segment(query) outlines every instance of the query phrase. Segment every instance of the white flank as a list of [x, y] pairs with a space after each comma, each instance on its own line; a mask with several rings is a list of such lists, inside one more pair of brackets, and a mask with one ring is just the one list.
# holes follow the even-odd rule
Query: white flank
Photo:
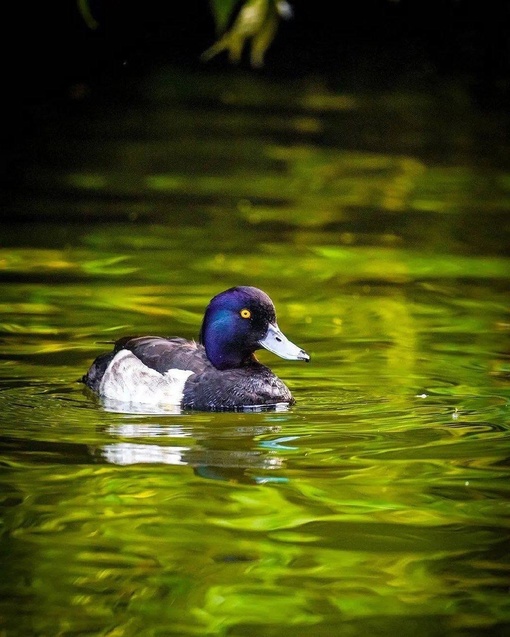
[[194, 372], [187, 370], [171, 369], [162, 374], [146, 366], [129, 350], [121, 350], [114, 358], [106, 370], [100, 384], [99, 394], [104, 397], [128, 403], [162, 404], [180, 406], [183, 395], [184, 387], [187, 378]]

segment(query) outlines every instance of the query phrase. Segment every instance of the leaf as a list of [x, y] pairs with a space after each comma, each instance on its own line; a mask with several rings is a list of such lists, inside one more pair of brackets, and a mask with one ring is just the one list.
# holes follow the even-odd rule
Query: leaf
[[90, 6], [88, 0], [77, 0], [78, 9], [84, 21], [89, 28], [93, 30], [98, 28], [98, 23], [92, 14]]
[[229, 60], [235, 63], [240, 61], [244, 45], [248, 40], [252, 39], [252, 48], [250, 58], [252, 66], [257, 67], [262, 66], [265, 54], [275, 36], [280, 17], [291, 17], [290, 6], [277, 0], [246, 0], [231, 28], [227, 31], [208, 49], [202, 54], [201, 59], [207, 61], [224, 51], [229, 51]]
[[274, 38], [278, 27], [278, 16], [276, 12], [268, 12], [267, 16], [257, 33], [253, 36], [252, 43], [251, 58], [251, 63], [253, 67], [260, 67], [263, 65], [265, 52], [266, 52]]

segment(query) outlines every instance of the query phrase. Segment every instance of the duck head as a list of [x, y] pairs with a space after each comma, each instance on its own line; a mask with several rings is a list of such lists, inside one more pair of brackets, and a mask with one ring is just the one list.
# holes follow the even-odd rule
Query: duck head
[[200, 342], [204, 345], [208, 359], [218, 370], [241, 367], [253, 360], [253, 354], [256, 350], [264, 348], [285, 359], [309, 361], [310, 357], [305, 351], [294, 344], [282, 333], [277, 324], [275, 307], [269, 296], [259, 289], [247, 285], [228, 289], [213, 298], [206, 309], [200, 333]]

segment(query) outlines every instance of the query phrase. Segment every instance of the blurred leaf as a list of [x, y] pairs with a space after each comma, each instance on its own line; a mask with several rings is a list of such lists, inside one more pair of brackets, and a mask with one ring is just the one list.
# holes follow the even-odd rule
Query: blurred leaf
[[276, 12], [269, 11], [265, 20], [258, 31], [254, 35], [252, 40], [251, 61], [252, 66], [257, 67], [261, 67], [264, 62], [264, 56], [275, 36], [278, 26], [278, 16]]
[[83, 19], [87, 25], [90, 29], [95, 29], [98, 27], [98, 23], [92, 14], [88, 0], [77, 0], [77, 6], [80, 13]]
[[[264, 56], [274, 38], [280, 17], [290, 17], [291, 12], [289, 3], [274, 0], [246, 0], [232, 26], [221, 38], [202, 54], [202, 59], [206, 61], [224, 51], [228, 50], [230, 61], [236, 63], [240, 60], [243, 48], [248, 39], [252, 39], [252, 46], [250, 58], [252, 66], [257, 67], [262, 66]], [[230, 3], [218, 2], [214, 4], [224, 5], [221, 10], [226, 11], [226, 4]], [[220, 20], [225, 19], [222, 13]]]

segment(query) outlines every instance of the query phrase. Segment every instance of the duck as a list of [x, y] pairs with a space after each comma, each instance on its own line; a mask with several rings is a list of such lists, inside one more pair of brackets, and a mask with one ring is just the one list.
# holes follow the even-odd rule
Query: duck
[[81, 380], [92, 392], [102, 398], [126, 403], [176, 406], [182, 409], [205, 411], [241, 411], [256, 407], [289, 406], [295, 404], [295, 400], [288, 387], [266, 366], [259, 362], [254, 352], [263, 348], [286, 360], [310, 361], [310, 356], [286, 337], [278, 326], [275, 307], [269, 296], [260, 289], [250, 286], [237, 286], [228, 289], [213, 297], [206, 308], [200, 330], [198, 342], [179, 337], [143, 336], [125, 336], [114, 342], [112, 351], [97, 356]]

